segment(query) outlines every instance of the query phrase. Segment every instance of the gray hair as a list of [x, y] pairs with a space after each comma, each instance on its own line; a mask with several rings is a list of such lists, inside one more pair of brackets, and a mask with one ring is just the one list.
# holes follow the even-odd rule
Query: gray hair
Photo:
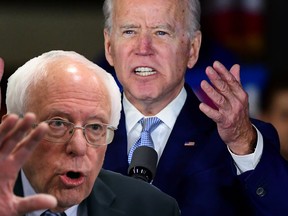
[[77, 62], [83, 63], [97, 75], [103, 82], [108, 91], [110, 97], [111, 109], [111, 116], [109, 124], [116, 128], [117, 128], [120, 119], [121, 105], [121, 94], [119, 88], [112, 75], [106, 72], [106, 71], [83, 56], [75, 52], [71, 51], [54, 50], [54, 51], [47, 52], [37, 57], [35, 57], [26, 62], [23, 66], [19, 67], [8, 79], [7, 89], [6, 94], [6, 101], [7, 113], [15, 113], [22, 117], [26, 110], [29, 98], [29, 87], [35, 84], [40, 80], [48, 76], [47, 65], [57, 59], [63, 57], [67, 57], [72, 59]]
[[[182, 1], [186, 1], [188, 10], [187, 17], [186, 15], [187, 22], [186, 22], [188, 26], [187, 27], [188, 34], [192, 37], [194, 37], [196, 31], [200, 30], [200, 23], [201, 9], [199, 0], [179, 0]], [[112, 29], [113, 23], [113, 18], [112, 14], [113, 8], [113, 4], [114, 0], [105, 0], [103, 6], [103, 12], [105, 21], [104, 28], [107, 29], [110, 34]]]

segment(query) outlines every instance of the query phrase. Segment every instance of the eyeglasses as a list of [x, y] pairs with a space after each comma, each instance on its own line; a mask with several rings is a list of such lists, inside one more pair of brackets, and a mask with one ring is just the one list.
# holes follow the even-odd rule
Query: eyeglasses
[[[114, 136], [114, 132], [115, 128], [107, 124], [101, 123], [95, 123], [87, 124], [82, 127], [83, 126], [75, 126], [75, 124], [74, 123], [58, 119], [52, 119], [50, 120], [46, 120], [45, 122], [47, 123], [49, 127], [48, 131], [44, 137], [44, 139], [50, 142], [57, 143], [64, 143], [70, 140], [72, 137], [76, 129], [82, 129], [83, 133], [84, 136], [88, 144], [89, 144], [94, 147], [110, 144], [112, 141]], [[38, 125], [36, 124], [33, 126], [35, 127]]]

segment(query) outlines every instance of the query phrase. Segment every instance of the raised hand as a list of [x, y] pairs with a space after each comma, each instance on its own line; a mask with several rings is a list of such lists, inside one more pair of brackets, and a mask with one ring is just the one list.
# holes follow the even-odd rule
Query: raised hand
[[233, 153], [240, 155], [248, 154], [253, 152], [257, 137], [256, 131], [251, 124], [249, 117], [249, 108], [248, 95], [243, 88], [240, 81], [240, 66], [237, 64], [233, 65], [229, 72], [219, 61], [215, 61], [212, 67], [208, 66], [206, 69], [206, 73], [211, 83], [208, 83], [205, 79], [201, 83], [201, 87], [203, 90], [212, 101], [216, 107], [216, 109], [202, 102], [199, 107], [201, 111], [214, 121], [215, 121], [221, 138], [228, 146]]
[[52, 208], [56, 206], [57, 204], [56, 198], [50, 195], [40, 194], [34, 196], [26, 197], [25, 198], [14, 195], [13, 188], [20, 169], [26, 160], [43, 137], [47, 129], [47, 125], [44, 123], [39, 124], [36, 128], [31, 130], [32, 125], [35, 121], [35, 115], [31, 113], [27, 113], [23, 118], [19, 118], [17, 115], [11, 114], [5, 117], [0, 126], [0, 216], [15, 216], [22, 215], [29, 212], [40, 209]]

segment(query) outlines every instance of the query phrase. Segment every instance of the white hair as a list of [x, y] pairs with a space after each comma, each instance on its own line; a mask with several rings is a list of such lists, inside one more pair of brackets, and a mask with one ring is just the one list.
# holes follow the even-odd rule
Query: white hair
[[49, 71], [47, 69], [47, 65], [53, 61], [62, 57], [67, 57], [74, 60], [74, 61], [82, 63], [88, 67], [92, 71], [96, 73], [98, 77], [102, 80], [108, 92], [110, 97], [111, 109], [111, 116], [109, 124], [114, 127], [117, 128], [120, 119], [121, 105], [121, 94], [118, 86], [113, 76], [100, 67], [83, 56], [73, 51], [53, 50], [54, 51], [47, 52], [37, 57], [33, 58], [28, 61], [22, 66], [17, 69], [8, 79], [7, 89], [6, 94], [6, 101], [7, 113], [14, 113], [22, 116], [27, 110], [26, 104], [28, 103], [30, 91], [29, 93], [30, 86], [36, 84], [40, 80], [46, 78]]

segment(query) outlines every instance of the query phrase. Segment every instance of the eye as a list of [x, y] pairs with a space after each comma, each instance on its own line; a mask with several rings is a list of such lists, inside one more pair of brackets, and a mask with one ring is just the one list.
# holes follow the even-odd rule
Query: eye
[[63, 120], [57, 119], [51, 119], [53, 120], [48, 120], [47, 122], [50, 128], [55, 129], [66, 129], [68, 127], [68, 123]]
[[158, 31], [157, 30], [156, 35], [163, 36], [168, 35], [168, 33], [164, 31]]
[[98, 123], [93, 123], [95, 124], [90, 124], [86, 126], [89, 130], [96, 131], [102, 131], [103, 129], [103, 125], [102, 125]]
[[135, 31], [133, 30], [124, 30], [123, 33], [123, 35], [130, 35], [135, 34]]

